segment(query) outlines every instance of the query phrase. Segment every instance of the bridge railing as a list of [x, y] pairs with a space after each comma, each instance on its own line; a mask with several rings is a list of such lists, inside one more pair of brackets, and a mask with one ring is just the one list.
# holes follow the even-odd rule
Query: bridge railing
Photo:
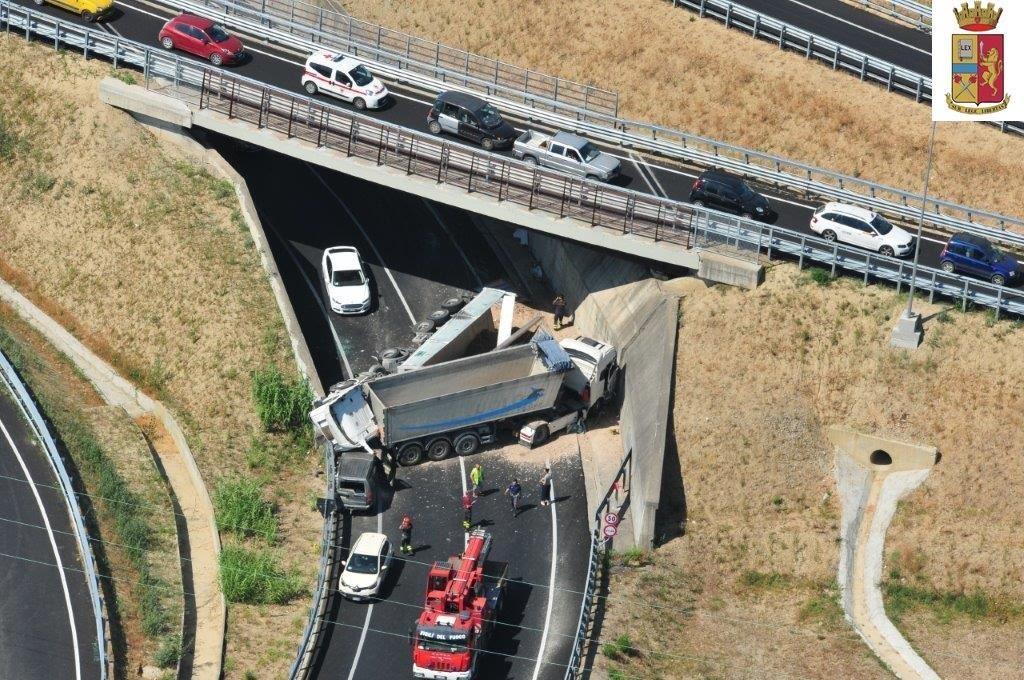
[[[540, 120], [555, 127], [576, 132], [623, 147], [644, 150], [683, 162], [726, 169], [765, 183], [798, 191], [806, 195], [862, 204], [891, 216], [916, 220], [922, 200], [920, 195], [860, 178], [830, 171], [787, 159], [669, 128], [620, 118], [582, 109], [568, 104], [539, 99], [525, 93], [486, 85], [487, 93], [502, 98], [502, 108], [531, 120]], [[926, 202], [925, 223], [946, 231], [963, 231], [1017, 246], [1024, 246], [1024, 220], [990, 211], [981, 210], [930, 197]], [[231, 0], [178, 0], [179, 5], [199, 11], [217, 6], [223, 8], [222, 19], [235, 27], [257, 33], [266, 39], [308, 50], [321, 41], [339, 41], [338, 36], [323, 36], [324, 31], [296, 20], [285, 33], [276, 24], [285, 20], [257, 15], [245, 17], [253, 12]], [[434, 90], [446, 89], [451, 83], [439, 78], [403, 69], [403, 64], [374, 62], [373, 46], [361, 48], [345, 36], [344, 41], [385, 76]], [[714, 7], [705, 0], [682, 0], [682, 4]]]
[[76, 491], [69, 475], [62, 456], [44, 418], [31, 395], [15, 369], [6, 356], [0, 350], [0, 376], [8, 387], [42, 446], [56, 475], [71, 516], [92, 606], [96, 639], [95, 650], [100, 670], [100, 680], [106, 680], [110, 673], [107, 665], [113, 661], [108, 647], [111, 643], [105, 611], [105, 604], [99, 579], [99, 571]]
[[[683, 6], [697, 11], [701, 17], [707, 16], [720, 20], [728, 27], [734, 27], [750, 32], [753, 37], [776, 43], [781, 48], [794, 50], [802, 53], [808, 58], [815, 58], [828, 64], [834, 69], [843, 69], [858, 75], [861, 80], [869, 80], [885, 86], [887, 90], [899, 92], [914, 97], [917, 102], [931, 101], [933, 95], [931, 78], [869, 55], [808, 31], [785, 23], [739, 4], [722, 0], [671, 0], [674, 6]], [[1004, 132], [1024, 134], [1024, 122], [1013, 122], [991, 123]]]
[[407, 78], [415, 74], [448, 84], [516, 101], [528, 102], [535, 107], [573, 115], [578, 112], [616, 116], [618, 108], [618, 95], [614, 92], [528, 69], [424, 39], [376, 24], [356, 19], [347, 14], [297, 0], [160, 0], [171, 6], [245, 22], [257, 28], [286, 33], [301, 41], [304, 49], [310, 43], [373, 61], [376, 65], [400, 69]]
[[[726, 246], [731, 255], [752, 258], [763, 252], [785, 253], [804, 264], [806, 260], [823, 264], [835, 271], [846, 270], [902, 286], [910, 284], [909, 262], [828, 241], [821, 238], [602, 183], [570, 177], [529, 164], [396, 125], [207, 66], [103, 32], [64, 22], [5, 0], [0, 0], [0, 21], [50, 42], [56, 47], [74, 47], [95, 56], [102, 55], [119, 65], [132, 65], [142, 70], [146, 87], [198, 107], [248, 121], [253, 125], [414, 175], [521, 205], [543, 213], [638, 239], [684, 248]], [[918, 268], [917, 288], [933, 297], [941, 296], [1003, 312], [1024, 313], [1024, 295], [1019, 288], [1005, 287], [923, 266]]]
[[855, 0], [856, 3], [909, 24], [922, 31], [930, 33], [932, 28], [932, 7], [910, 0]]

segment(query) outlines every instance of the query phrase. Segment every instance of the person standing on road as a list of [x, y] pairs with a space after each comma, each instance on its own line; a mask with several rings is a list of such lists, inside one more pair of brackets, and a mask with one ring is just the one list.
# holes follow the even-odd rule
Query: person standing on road
[[478, 463], [470, 470], [470, 480], [472, 484], [472, 491], [474, 499], [479, 498], [479, 494], [484, 481], [484, 473], [481, 465]]
[[472, 525], [472, 509], [474, 502], [474, 496], [468, 491], [462, 496], [462, 505], [464, 513], [464, 518], [462, 523], [463, 529], [468, 530]]
[[549, 467], [545, 467], [542, 475], [539, 480], [540, 486], [540, 506], [546, 506], [550, 505], [551, 487], [551, 473]]
[[411, 517], [407, 515], [402, 518], [399, 529], [401, 534], [401, 542], [400, 551], [404, 554], [412, 555], [414, 551], [411, 545], [411, 539], [413, 527], [413, 523]]
[[517, 479], [513, 479], [512, 483], [506, 488], [505, 492], [510, 498], [513, 517], [516, 518], [519, 513], [520, 498], [522, 489]]
[[556, 295], [553, 301], [554, 330], [561, 330], [562, 326], [563, 318], [566, 312], [566, 304], [564, 296], [560, 293]]

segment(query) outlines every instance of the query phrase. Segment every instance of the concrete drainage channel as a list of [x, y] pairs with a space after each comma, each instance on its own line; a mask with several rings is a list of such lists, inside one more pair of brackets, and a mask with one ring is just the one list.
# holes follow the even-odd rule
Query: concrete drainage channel
[[842, 510], [842, 543], [839, 566], [839, 581], [842, 592], [842, 605], [847, 618], [879, 659], [898, 677], [905, 680], [938, 680], [938, 676], [916, 652], [886, 616], [880, 586], [883, 564], [885, 535], [900, 499], [909, 494], [927, 478], [938, 458], [936, 448], [910, 444], [859, 433], [847, 428], [832, 427], [828, 436], [837, 451], [835, 472]]

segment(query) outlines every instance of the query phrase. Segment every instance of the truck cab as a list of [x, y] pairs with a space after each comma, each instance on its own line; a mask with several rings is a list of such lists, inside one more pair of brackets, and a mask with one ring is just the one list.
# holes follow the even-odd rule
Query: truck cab
[[603, 403], [616, 392], [618, 374], [617, 353], [614, 347], [606, 343], [583, 336], [578, 336], [574, 339], [561, 340], [560, 344], [569, 355], [576, 367], [566, 378], [564, 386], [575, 392], [588, 410]]

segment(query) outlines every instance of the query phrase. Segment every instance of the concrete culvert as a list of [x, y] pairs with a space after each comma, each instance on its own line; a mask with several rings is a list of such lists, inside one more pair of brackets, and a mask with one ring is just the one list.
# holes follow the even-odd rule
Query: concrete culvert
[[892, 456], [886, 451], [879, 449], [873, 451], [870, 455], [870, 461], [873, 465], [884, 466], [892, 465]]

